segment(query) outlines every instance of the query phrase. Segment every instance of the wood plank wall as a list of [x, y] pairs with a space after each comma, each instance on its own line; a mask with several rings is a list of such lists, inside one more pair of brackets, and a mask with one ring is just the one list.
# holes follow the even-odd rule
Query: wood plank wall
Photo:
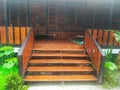
[[30, 29], [30, 27], [8, 27], [8, 42], [6, 38], [7, 38], [6, 35], [6, 27], [4, 26], [0, 26], [0, 43], [3, 44], [12, 44], [19, 45], [23, 43]]
[[[73, 38], [71, 37], [74, 33], [75, 34], [74, 36], [79, 34], [82, 35], [83, 35], [83, 25], [84, 21], [83, 23], [84, 11], [85, 13], [83, 6], [80, 6], [81, 3], [81, 5], [85, 3], [84, 1], [79, 2], [75, 2], [71, 3], [71, 1], [64, 1], [60, 0], [56, 1], [51, 0], [47, 2], [42, 0], [43, 1], [30, 1], [30, 15], [31, 19], [30, 17], [31, 24], [33, 27], [35, 31], [35, 35], [46, 34], [55, 34], [57, 39], [64, 39]], [[78, 34], [75, 33], [79, 32], [78, 33]], [[83, 8], [80, 8], [81, 7]]]

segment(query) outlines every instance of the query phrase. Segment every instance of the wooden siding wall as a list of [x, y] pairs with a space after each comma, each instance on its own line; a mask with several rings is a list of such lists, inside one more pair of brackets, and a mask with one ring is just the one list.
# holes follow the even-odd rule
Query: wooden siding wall
[[[84, 11], [85, 12], [83, 8], [78, 8], [80, 7], [79, 4], [81, 4], [86, 3], [82, 1], [81, 3], [79, 2], [80, 3], [74, 2], [76, 3], [72, 3], [69, 1], [61, 1], [53, 0], [55, 1], [49, 0], [51, 1], [46, 2], [46, 0], [42, 1], [31, 1], [30, 4], [30, 11], [31, 19], [30, 17], [31, 24], [35, 29], [35, 33], [36, 35], [41, 34], [51, 33], [55, 32], [56, 33], [60, 32], [59, 34], [63, 35], [61, 34], [64, 32], [82, 32], [83, 28], [83, 25], [82, 20], [84, 15]], [[69, 33], [65, 33], [67, 34]]]
[[98, 42], [99, 45], [104, 46], [112, 46], [117, 47], [115, 46], [120, 46], [120, 42], [119, 44], [115, 39], [114, 34], [114, 32], [109, 30], [105, 30], [99, 29], [100, 30], [94, 29], [95, 30], [89, 29], [89, 31], [97, 42]]
[[5, 25], [4, 14], [4, 0], [0, 0], [0, 25]]
[[[5, 35], [7, 35], [6, 30], [6, 27], [4, 26], [0, 26], [0, 43], [3, 44], [12, 44], [19, 45], [23, 43], [30, 29], [30, 27], [9, 27], [7, 28], [8, 30], [8, 36]], [[8, 42], [7, 40], [8, 37]]]

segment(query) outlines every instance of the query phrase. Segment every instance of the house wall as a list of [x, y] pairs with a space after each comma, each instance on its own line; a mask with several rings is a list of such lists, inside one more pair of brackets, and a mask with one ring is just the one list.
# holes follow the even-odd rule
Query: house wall
[[[83, 34], [83, 30], [87, 29], [85, 28], [104, 29], [120, 29], [120, 5], [120, 0], [102, 0], [98, 1], [94, 0], [1, 0], [0, 7], [0, 13], [3, 13], [1, 14], [0, 15], [0, 25], [5, 25], [5, 19], [3, 18], [7, 17], [7, 20], [9, 27], [10, 25], [15, 26], [32, 26], [34, 29], [36, 35], [41, 34], [51, 33], [66, 32], [78, 32], [82, 34]], [[7, 9], [5, 9], [4, 3], [7, 3]], [[7, 14], [5, 17], [4, 12], [6, 10], [7, 10]]]

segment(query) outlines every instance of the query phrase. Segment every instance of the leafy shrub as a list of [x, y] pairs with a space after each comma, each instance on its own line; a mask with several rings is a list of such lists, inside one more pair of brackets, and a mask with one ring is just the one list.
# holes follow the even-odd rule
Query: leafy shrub
[[116, 41], [120, 42], [120, 31], [115, 31], [114, 34]]
[[116, 73], [118, 69], [117, 65], [113, 62], [115, 62], [115, 58], [116, 58], [112, 53], [112, 48], [111, 48], [104, 54], [106, 54], [105, 61], [105, 67], [104, 65], [105, 69], [104, 76], [103, 86], [106, 88], [113, 88], [118, 86], [118, 78], [117, 80], [118, 74], [116, 74]]
[[5, 59], [11, 58], [15, 56], [13, 47], [11, 46], [2, 46], [4, 47], [0, 47], [0, 65], [2, 65], [3, 64]]
[[12, 74], [9, 74], [6, 80], [7, 81], [6, 86], [6, 90], [27, 90], [28, 88], [28, 86], [24, 85], [23, 81], [19, 74], [15, 73], [10, 73]]
[[109, 71], [106, 70], [104, 74], [104, 78], [103, 85], [105, 88], [114, 88], [118, 86], [118, 82], [117, 78], [118, 76], [115, 71], [113, 71], [107, 70]]
[[26, 84], [25, 86], [22, 79], [18, 73], [18, 61], [16, 57], [15, 56], [14, 50], [12, 46], [2, 46], [4, 47], [0, 47], [0, 90], [27, 90], [28, 86]]
[[115, 60], [115, 58], [113, 54], [112, 53], [112, 47], [109, 48], [111, 49], [108, 49], [105, 53], [105, 61], [108, 62], [114, 62]]
[[120, 51], [115, 61], [116, 66], [117, 65], [119, 71], [120, 69]]

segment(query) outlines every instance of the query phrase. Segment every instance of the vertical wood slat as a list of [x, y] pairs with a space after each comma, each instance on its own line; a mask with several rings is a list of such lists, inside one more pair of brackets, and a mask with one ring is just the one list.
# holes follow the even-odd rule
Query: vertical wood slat
[[[88, 54], [92, 61], [95, 66], [97, 73], [99, 76], [99, 72], [101, 67], [100, 68], [101, 59], [102, 55], [100, 51], [97, 47], [97, 46], [94, 41], [91, 37], [90, 34], [89, 36], [87, 32], [85, 32], [84, 45], [86, 49]], [[88, 41], [89, 41], [89, 42], [88, 43]]]
[[6, 28], [4, 26], [0, 26], [1, 36], [1, 42], [2, 44], [6, 44], [7, 43], [6, 40]]
[[98, 31], [97, 30], [93, 30], [93, 37], [97, 42], [97, 33]]
[[21, 27], [20, 31], [21, 29], [21, 45], [23, 43], [26, 37], [26, 28], [25, 27]]
[[9, 44], [14, 44], [13, 33], [13, 27], [8, 27], [8, 40]]
[[108, 37], [108, 31], [104, 31], [103, 41], [103, 45], [107, 45]]
[[98, 41], [99, 45], [100, 45], [104, 44], [102, 42], [103, 30], [99, 30], [98, 35]]
[[114, 37], [113, 36], [113, 32], [111, 30], [109, 36], [110, 34], [109, 38], [109, 42], [108, 45], [113, 45], [113, 41]]
[[28, 33], [29, 32], [31, 28], [29, 27], [27, 27], [27, 35]]
[[15, 44], [20, 44], [20, 28], [18, 27], [14, 27], [15, 40]]

